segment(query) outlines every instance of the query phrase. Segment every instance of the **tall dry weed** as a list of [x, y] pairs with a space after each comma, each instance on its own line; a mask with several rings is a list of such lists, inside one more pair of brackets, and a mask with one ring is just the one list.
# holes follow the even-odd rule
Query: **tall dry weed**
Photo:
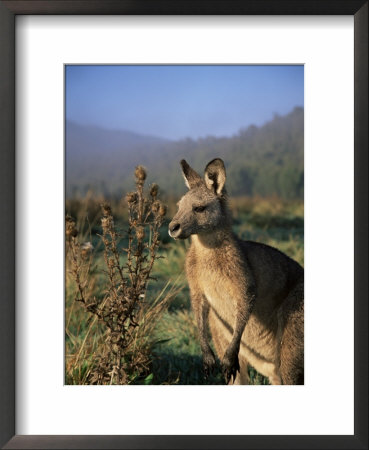
[[[146, 195], [144, 191], [146, 172], [142, 166], [138, 166], [135, 171], [136, 190], [127, 194], [125, 200], [128, 210], [128, 228], [124, 236], [116, 228], [110, 204], [104, 202], [101, 206], [102, 211], [101, 224], [102, 232], [100, 236], [103, 246], [105, 284], [102, 295], [97, 296], [91, 287], [94, 282], [94, 252], [91, 243], [83, 242], [78, 232], [75, 220], [71, 216], [66, 216], [67, 258], [67, 275], [71, 277], [75, 284], [75, 301], [80, 303], [91, 316], [84, 344], [88, 334], [96, 321], [103, 325], [105, 331], [103, 343], [94, 356], [94, 360], [88, 374], [87, 384], [126, 384], [150, 372], [151, 355], [150, 351], [152, 344], [150, 337], [157, 320], [167, 305], [169, 300], [176, 294], [177, 288], [168, 284], [155, 300], [149, 302], [146, 297], [148, 281], [153, 280], [151, 275], [154, 264], [158, 258], [159, 238], [159, 231], [166, 213], [166, 207], [158, 198], [158, 186], [154, 183]], [[79, 359], [82, 347], [73, 362]], [[123, 242], [127, 243], [124, 248]]]

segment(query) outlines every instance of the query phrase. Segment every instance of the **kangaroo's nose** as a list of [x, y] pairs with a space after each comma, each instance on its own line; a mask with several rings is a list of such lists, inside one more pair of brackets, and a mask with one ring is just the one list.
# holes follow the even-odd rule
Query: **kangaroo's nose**
[[173, 233], [179, 230], [180, 226], [180, 224], [176, 223], [174, 225], [173, 223], [170, 227], [170, 231]]
[[178, 223], [170, 223], [169, 226], [169, 234], [171, 237], [175, 237], [180, 229], [180, 224]]

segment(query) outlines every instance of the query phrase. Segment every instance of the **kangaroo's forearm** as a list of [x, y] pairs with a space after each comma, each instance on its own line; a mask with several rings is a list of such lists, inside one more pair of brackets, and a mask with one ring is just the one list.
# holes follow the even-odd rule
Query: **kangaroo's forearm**
[[208, 327], [208, 319], [210, 306], [200, 289], [195, 286], [189, 289], [191, 290], [191, 300], [192, 306], [194, 311], [199, 333], [200, 346], [202, 351], [203, 359], [204, 374], [206, 378], [207, 378], [214, 368], [216, 363], [214, 354], [210, 346], [210, 343]]
[[245, 297], [240, 297], [236, 302], [236, 317], [231, 340], [227, 350], [228, 353], [236, 351], [238, 353], [243, 332], [246, 326], [254, 307], [255, 299], [254, 288], [248, 289]]
[[199, 332], [200, 344], [203, 354], [210, 350], [209, 338], [208, 327], [209, 305], [207, 301], [201, 296], [196, 303], [195, 314], [197, 321], [198, 328]]

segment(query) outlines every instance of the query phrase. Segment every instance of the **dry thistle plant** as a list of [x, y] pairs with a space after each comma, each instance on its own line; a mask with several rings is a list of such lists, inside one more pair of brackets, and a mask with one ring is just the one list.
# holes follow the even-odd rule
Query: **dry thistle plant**
[[101, 217], [103, 252], [105, 265], [106, 285], [103, 297], [87, 295], [89, 275], [91, 271], [93, 256], [91, 243], [79, 243], [75, 221], [67, 215], [66, 221], [67, 253], [68, 271], [77, 286], [75, 300], [81, 303], [87, 311], [95, 316], [106, 328], [105, 339], [103, 347], [98, 355], [88, 380], [89, 384], [126, 384], [148, 371], [150, 364], [150, 350], [147, 335], [152, 329], [155, 320], [165, 307], [169, 298], [175, 294], [173, 287], [162, 299], [158, 298], [150, 304], [146, 300], [147, 285], [156, 259], [161, 258], [158, 254], [159, 240], [159, 231], [166, 213], [166, 208], [158, 199], [158, 186], [153, 183], [147, 196], [144, 192], [144, 185], [146, 178], [146, 171], [141, 165], [135, 169], [136, 191], [127, 194], [125, 200], [128, 205], [128, 214], [127, 247], [122, 247], [123, 237], [116, 229], [110, 205], [106, 202], [102, 204], [102, 219]]

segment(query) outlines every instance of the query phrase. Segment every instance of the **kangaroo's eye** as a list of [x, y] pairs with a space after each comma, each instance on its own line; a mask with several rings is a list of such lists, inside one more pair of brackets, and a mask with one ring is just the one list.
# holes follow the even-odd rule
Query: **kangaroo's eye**
[[196, 212], [203, 212], [206, 208], [206, 206], [197, 206], [192, 209]]

